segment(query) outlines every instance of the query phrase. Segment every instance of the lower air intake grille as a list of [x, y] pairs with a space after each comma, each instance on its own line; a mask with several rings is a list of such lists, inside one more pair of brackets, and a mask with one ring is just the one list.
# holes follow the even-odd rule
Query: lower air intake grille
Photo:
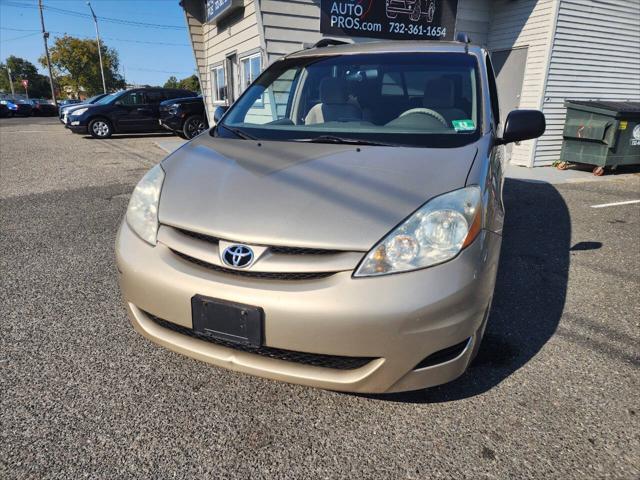
[[226, 341], [215, 338], [196, 332], [192, 329], [169, 322], [145, 312], [148, 317], [160, 326], [178, 333], [229, 348], [271, 358], [312, 366], [341, 370], [350, 370], [360, 368], [372, 361], [375, 358], [367, 357], [350, 357], [307, 353], [287, 350], [263, 346], [255, 348]]
[[171, 250], [176, 255], [185, 260], [211, 270], [231, 275], [242, 277], [260, 279], [285, 280], [311, 280], [325, 278], [335, 274], [337, 272], [263, 272], [244, 270], [237, 270], [226, 268], [206, 262], [177, 251]]

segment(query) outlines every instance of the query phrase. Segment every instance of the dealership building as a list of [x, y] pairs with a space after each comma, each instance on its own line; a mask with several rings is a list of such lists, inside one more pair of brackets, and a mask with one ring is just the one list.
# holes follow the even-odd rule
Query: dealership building
[[458, 32], [466, 32], [474, 43], [482, 45], [491, 52], [499, 88], [501, 109], [504, 113], [517, 108], [543, 110], [547, 120], [547, 132], [541, 138], [512, 146], [512, 163], [530, 167], [548, 165], [560, 159], [566, 100], [640, 101], [640, 0], [182, 0], [209, 118], [216, 106], [231, 103], [269, 63], [292, 52], [310, 47], [323, 38], [334, 38], [349, 42], [375, 41], [379, 39], [452, 41]]

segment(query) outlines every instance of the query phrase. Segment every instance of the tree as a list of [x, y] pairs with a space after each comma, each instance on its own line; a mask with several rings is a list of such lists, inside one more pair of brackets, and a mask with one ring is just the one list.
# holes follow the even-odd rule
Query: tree
[[198, 78], [195, 74], [181, 80], [179, 84], [179, 88], [181, 88], [195, 92], [200, 92], [200, 86]]
[[196, 92], [200, 92], [200, 86], [198, 78], [195, 74], [190, 76], [179, 80], [174, 76], [170, 76], [164, 84], [164, 88], [175, 88], [184, 89]]
[[[50, 50], [50, 54], [52, 66], [61, 84], [69, 87], [78, 96], [82, 90], [87, 96], [103, 92], [97, 41], [89, 39], [81, 39], [66, 35], [57, 38]], [[108, 91], [124, 88], [125, 84], [122, 76], [118, 74], [119, 61], [117, 52], [102, 43], [101, 48], [106, 86]], [[39, 60], [42, 65], [46, 65], [46, 59], [42, 56]]]
[[50, 98], [51, 94], [49, 80], [46, 76], [39, 74], [35, 65], [24, 59], [13, 55], [8, 57], [5, 64], [0, 64], [0, 90], [10, 93], [11, 89], [9, 82], [7, 68], [11, 69], [14, 89], [17, 95], [25, 92], [20, 80], [28, 80], [29, 84], [28, 88], [29, 96], [35, 98]]
[[164, 88], [179, 88], [179, 83], [178, 79], [174, 76], [170, 76], [164, 85]]

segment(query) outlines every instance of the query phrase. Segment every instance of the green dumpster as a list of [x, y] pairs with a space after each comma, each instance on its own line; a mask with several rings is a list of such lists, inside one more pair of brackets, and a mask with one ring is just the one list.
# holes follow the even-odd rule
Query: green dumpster
[[594, 174], [603, 175], [607, 167], [615, 168], [620, 165], [640, 164], [640, 102], [578, 101], [568, 101], [564, 103], [567, 108], [567, 114], [563, 137], [563, 143], [560, 168], [566, 168], [568, 163], [577, 163], [594, 165]]

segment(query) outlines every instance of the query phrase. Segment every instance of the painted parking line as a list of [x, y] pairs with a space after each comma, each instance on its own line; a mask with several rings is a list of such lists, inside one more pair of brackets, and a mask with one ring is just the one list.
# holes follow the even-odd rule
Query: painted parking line
[[604, 204], [592, 205], [591, 208], [602, 208], [616, 206], [626, 205], [640, 203], [640, 200], [627, 200], [629, 201], [624, 201]]

